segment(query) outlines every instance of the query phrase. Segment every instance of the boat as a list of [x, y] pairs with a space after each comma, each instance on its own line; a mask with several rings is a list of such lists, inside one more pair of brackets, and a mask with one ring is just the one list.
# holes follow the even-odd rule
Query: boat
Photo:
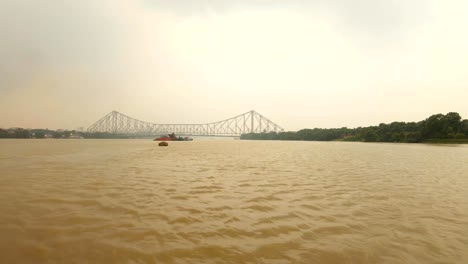
[[167, 136], [163, 136], [156, 138], [153, 139], [153, 141], [193, 141], [193, 139], [188, 137], [178, 137], [174, 134], [176, 133], [171, 133], [173, 134], [168, 134]]

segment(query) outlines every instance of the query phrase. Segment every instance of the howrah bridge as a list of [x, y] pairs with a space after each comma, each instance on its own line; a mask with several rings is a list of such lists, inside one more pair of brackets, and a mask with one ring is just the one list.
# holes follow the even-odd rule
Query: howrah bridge
[[254, 133], [285, 132], [283, 128], [264, 116], [253, 110], [224, 120], [209, 123], [193, 124], [162, 124], [146, 122], [135, 118], [130, 117], [117, 111], [112, 111], [100, 119], [86, 130], [91, 133], [108, 133], [136, 137], [162, 135], [172, 133], [179, 135], [206, 136], [240, 136], [241, 134]]

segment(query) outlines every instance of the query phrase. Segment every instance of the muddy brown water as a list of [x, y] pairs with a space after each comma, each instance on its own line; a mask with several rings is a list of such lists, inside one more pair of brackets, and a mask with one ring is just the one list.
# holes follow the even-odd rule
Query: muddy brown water
[[241, 140], [199, 140], [191, 142], [170, 142], [169, 147], [162, 148], [150, 140], [0, 140], [0, 263], [468, 263], [468, 145], [381, 144], [320, 142], [242, 141]]

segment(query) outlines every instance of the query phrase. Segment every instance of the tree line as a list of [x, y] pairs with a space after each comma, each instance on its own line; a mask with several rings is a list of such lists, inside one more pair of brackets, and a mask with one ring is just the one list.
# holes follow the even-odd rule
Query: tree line
[[53, 138], [68, 138], [75, 134], [79, 134], [79, 132], [72, 130], [60, 130], [38, 129], [31, 129], [16, 128], [12, 129], [0, 129], [0, 138], [44, 138], [48, 137]]
[[396, 142], [409, 143], [432, 142], [453, 142], [468, 143], [468, 119], [462, 120], [461, 116], [455, 112], [450, 112], [446, 114], [435, 114], [419, 122], [393, 122], [389, 124], [382, 123], [377, 126], [350, 128], [349, 127], [325, 129], [321, 128], [307, 129], [303, 129], [296, 132], [263, 133], [257, 134], [251, 133], [241, 135], [241, 139], [252, 140], [293, 140], [316, 141], [350, 141], [373, 142]]
[[126, 136], [109, 133], [99, 132], [94, 133], [76, 131], [74, 130], [60, 130], [38, 129], [25, 129], [21, 128], [7, 129], [0, 129], [0, 138], [15, 138], [20, 139], [31, 138], [35, 138], [39, 139], [48, 138], [63, 139], [72, 138], [73, 136], [77, 136], [85, 138], [95, 139], [114, 138], [127, 138]]

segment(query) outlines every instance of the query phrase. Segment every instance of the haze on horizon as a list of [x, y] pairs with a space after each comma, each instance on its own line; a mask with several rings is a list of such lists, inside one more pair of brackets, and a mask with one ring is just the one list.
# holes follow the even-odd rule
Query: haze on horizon
[[51, 128], [66, 128], [87, 127], [113, 109], [142, 120], [158, 123], [203, 123], [221, 120], [254, 109], [288, 130], [318, 127], [357, 127], [397, 121], [418, 121], [436, 113], [458, 112], [464, 118], [468, 118], [468, 32], [467, 1], [385, 0], [295, 0], [287, 1], [245, 0], [233, 1], [195, 0], [191, 1], [137, 0], [133, 1], [93, 0], [0, 0], [0, 127]]

